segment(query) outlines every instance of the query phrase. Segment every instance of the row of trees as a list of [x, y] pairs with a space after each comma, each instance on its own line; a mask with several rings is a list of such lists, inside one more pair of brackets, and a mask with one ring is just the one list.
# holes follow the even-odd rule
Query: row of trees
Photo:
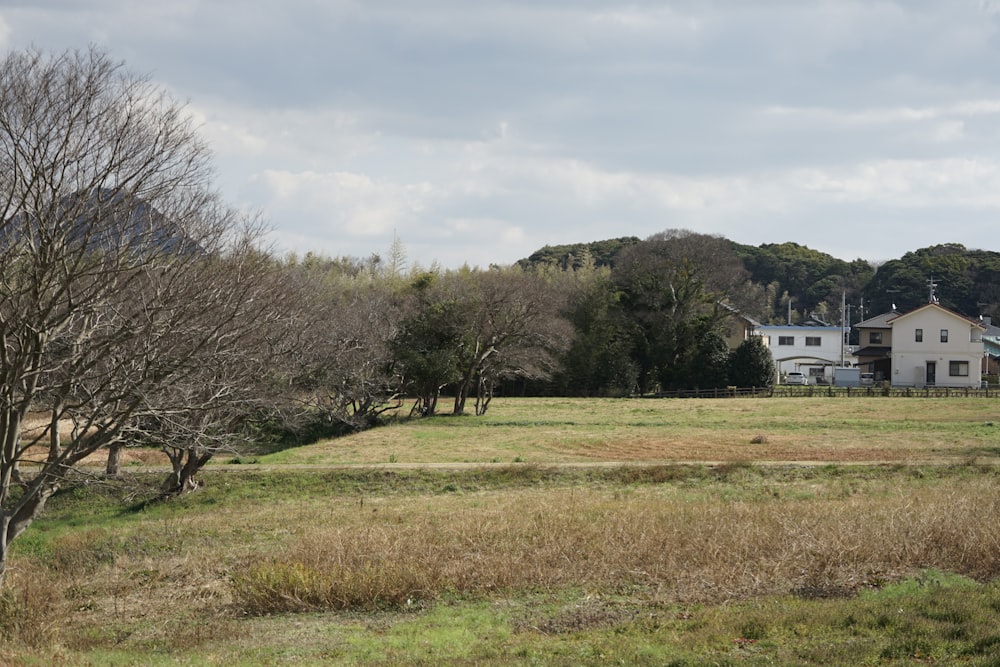
[[182, 104], [96, 49], [50, 56], [34, 51], [7, 55], [0, 70], [0, 403], [0, 585], [10, 544], [31, 525], [53, 493], [84, 478], [84, 464], [105, 456], [107, 477], [119, 474], [123, 449], [130, 446], [161, 447], [172, 464], [163, 492], [170, 495], [196, 487], [195, 474], [211, 457], [272, 429], [332, 432], [370, 427], [385, 411], [409, 404], [412, 415], [429, 416], [442, 410], [442, 396], [449, 396], [451, 414], [485, 413], [497, 388], [612, 396], [669, 387], [768, 383], [767, 350], [750, 342], [731, 354], [725, 340], [726, 301], [749, 303], [763, 298], [728, 241], [675, 230], [645, 240], [595, 245], [613, 264], [586, 257], [565, 265], [479, 270], [405, 269], [402, 244], [394, 244], [388, 259], [275, 258], [261, 248], [262, 229], [256, 220], [227, 207], [212, 188], [209, 155]]
[[53, 55], [33, 51], [8, 54], [0, 67], [0, 361], [0, 585], [11, 543], [29, 527], [55, 492], [85, 479], [96, 457], [104, 457], [108, 477], [119, 474], [123, 449], [132, 446], [161, 447], [173, 465], [163, 485], [165, 495], [194, 489], [196, 472], [219, 451], [233, 450], [267, 425], [289, 428], [357, 429], [372, 425], [381, 412], [413, 396], [415, 413], [433, 415], [443, 388], [453, 388], [453, 413], [463, 414], [472, 400], [478, 413], [486, 410], [495, 385], [509, 377], [539, 378], [550, 372], [571, 336], [557, 296], [539, 275], [516, 270], [400, 273], [400, 256], [383, 266], [379, 262], [277, 260], [262, 249], [262, 226], [222, 203], [212, 186], [209, 152], [182, 104], [96, 49]]
[[[756, 347], [747, 355], [734, 355], [731, 349], [739, 340], [731, 301], [761, 299], [762, 289], [754, 285], [727, 240], [677, 230], [664, 232], [620, 250], [614, 267], [589, 262], [542, 266], [449, 271], [412, 269], [404, 275], [393, 261], [385, 263], [376, 258], [356, 261], [318, 257], [286, 258], [280, 265], [289, 282], [303, 282], [301, 303], [314, 302], [316, 332], [311, 335], [300, 390], [310, 390], [308, 416], [320, 407], [331, 418], [353, 428], [372, 422], [380, 408], [405, 395], [413, 399], [411, 414], [430, 415], [440, 411], [439, 398], [445, 391], [453, 401], [450, 412], [463, 415], [471, 398], [476, 414], [486, 411], [494, 391], [572, 395], [627, 395], [680, 387], [766, 386], [774, 375], [766, 348], [753, 339], [745, 345]], [[359, 389], [379, 393], [358, 402], [345, 388], [364, 380]], [[320, 359], [329, 367], [320, 379], [311, 375]], [[317, 396], [315, 391], [334, 391], [339, 398]]]

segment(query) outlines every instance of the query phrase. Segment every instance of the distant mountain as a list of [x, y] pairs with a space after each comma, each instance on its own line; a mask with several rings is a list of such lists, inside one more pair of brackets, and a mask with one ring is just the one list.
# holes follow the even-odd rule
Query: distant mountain
[[6, 246], [9, 241], [29, 236], [38, 244], [45, 242], [81, 246], [96, 252], [106, 252], [122, 249], [135, 254], [203, 254], [204, 250], [176, 224], [144, 200], [108, 188], [101, 188], [88, 192], [76, 193], [63, 197], [59, 201], [38, 207], [34, 210], [19, 212], [0, 225], [0, 247]]

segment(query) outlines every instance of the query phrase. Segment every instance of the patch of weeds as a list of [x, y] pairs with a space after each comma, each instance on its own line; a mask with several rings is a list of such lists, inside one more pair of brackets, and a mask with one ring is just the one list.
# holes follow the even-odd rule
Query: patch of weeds
[[888, 645], [884, 647], [880, 653], [880, 657], [884, 659], [894, 660], [913, 659], [921, 660], [931, 658], [933, 646], [929, 641], [921, 637], [911, 637], [892, 638]]
[[713, 467], [712, 471], [716, 478], [725, 481], [729, 481], [734, 477], [741, 475], [753, 470], [754, 466], [748, 461], [732, 461], [723, 463]]
[[92, 572], [100, 566], [114, 563], [118, 553], [122, 550], [116, 537], [107, 531], [100, 528], [70, 532], [52, 540], [50, 556], [46, 563], [53, 571], [69, 573]]
[[20, 577], [14, 585], [7, 585], [0, 593], [0, 644], [15, 646], [37, 647], [49, 644], [56, 638], [61, 620], [56, 613], [63, 594], [50, 577], [30, 575]]
[[961, 575], [929, 569], [914, 577], [907, 578], [897, 582], [891, 583], [883, 576], [878, 573], [869, 575], [870, 589], [862, 592], [862, 596], [883, 599], [901, 598], [925, 593], [929, 590], [935, 590], [957, 588], [975, 588], [979, 586], [975, 581]]
[[608, 481], [626, 484], [661, 484], [688, 481], [692, 479], [703, 479], [705, 475], [705, 468], [683, 464], [678, 465], [623, 466], [599, 473]]
[[980, 638], [962, 652], [966, 655], [973, 655], [994, 656], [1000, 654], [1000, 634], [993, 634]]
[[519, 632], [537, 632], [548, 635], [557, 635], [582, 632], [598, 629], [614, 628], [634, 622], [641, 612], [636, 606], [596, 599], [587, 600], [559, 609], [553, 614], [538, 618], [524, 618], [514, 621], [514, 629]]
[[768, 627], [765, 622], [759, 619], [751, 619], [741, 624], [739, 632], [742, 639], [753, 641], [758, 641], [764, 639], [768, 636]]

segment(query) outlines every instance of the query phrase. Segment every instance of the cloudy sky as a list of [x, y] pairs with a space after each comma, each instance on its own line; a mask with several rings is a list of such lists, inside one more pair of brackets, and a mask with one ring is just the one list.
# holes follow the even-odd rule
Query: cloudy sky
[[673, 0], [626, 2], [590, 0], [282, 0], [173, 0], [156, 4], [138, 0], [0, 0], [0, 42], [6, 49], [39, 48], [55, 52], [95, 44], [188, 102], [214, 150], [219, 188], [233, 205], [264, 212], [279, 250], [357, 256], [386, 253], [397, 234], [411, 262], [448, 266], [509, 264], [543, 246], [687, 229], [754, 245], [791, 240], [845, 259], [885, 260], [928, 245], [949, 242], [1000, 250], [1000, 0]]

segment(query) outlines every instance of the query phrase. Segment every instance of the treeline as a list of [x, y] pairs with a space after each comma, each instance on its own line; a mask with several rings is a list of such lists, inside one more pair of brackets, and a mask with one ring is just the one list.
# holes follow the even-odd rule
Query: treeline
[[411, 415], [484, 413], [496, 391], [574, 395], [623, 395], [683, 387], [765, 386], [774, 374], [768, 351], [755, 340], [732, 352], [732, 340], [741, 341], [732, 303], [763, 302], [765, 290], [753, 284], [739, 256], [725, 239], [682, 231], [668, 231], [640, 242], [617, 244], [613, 265], [585, 254], [561, 261], [480, 269], [403, 268], [405, 251], [395, 243], [387, 259], [346, 260], [313, 256], [284, 258], [279, 264], [286, 284], [295, 284], [300, 295], [291, 299], [302, 307], [300, 336], [308, 341], [296, 363], [301, 367], [282, 376], [281, 385], [293, 388], [289, 395], [303, 404], [299, 414], [354, 429], [373, 423], [381, 412], [409, 401]]
[[[792, 242], [751, 246], [725, 241], [742, 262], [751, 282], [760, 289], [755, 298], [735, 304], [745, 313], [764, 323], [797, 323], [812, 318], [839, 324], [842, 316], [842, 304], [846, 302], [850, 325], [894, 308], [903, 312], [927, 302], [930, 295], [930, 281], [934, 282], [936, 296], [942, 305], [969, 317], [984, 315], [996, 316], [1000, 311], [1000, 252], [968, 248], [960, 244], [941, 244], [906, 253], [900, 258], [881, 262], [862, 259], [846, 261]], [[545, 247], [517, 263], [524, 268], [536, 268], [540, 266], [577, 267], [591, 260], [598, 266], [614, 267], [619, 253], [626, 247], [641, 243], [635, 236], [605, 241]]]
[[[282, 268], [307, 285], [300, 303], [314, 302], [329, 314], [319, 318], [308, 356], [331, 366], [322, 373], [328, 382], [298, 387], [311, 390], [309, 410], [345, 427], [359, 428], [373, 422], [380, 411], [409, 397], [412, 414], [483, 412], [497, 390], [509, 393], [608, 396], [721, 386], [766, 386], [772, 377], [769, 355], [752, 342], [741, 348], [743, 314], [763, 323], [799, 322], [808, 318], [840, 324], [842, 315], [854, 323], [894, 307], [906, 309], [927, 301], [932, 276], [943, 304], [969, 316], [996, 310], [1000, 255], [949, 244], [918, 251], [879, 266], [861, 259], [847, 262], [794, 243], [745, 246], [720, 237], [670, 229], [644, 240], [628, 237], [583, 244], [545, 247], [513, 266], [484, 270], [405, 267], [405, 250], [397, 240], [385, 260], [375, 256], [363, 260], [315, 256], [284, 258]], [[444, 394], [451, 403], [446, 408], [438, 403]]]

